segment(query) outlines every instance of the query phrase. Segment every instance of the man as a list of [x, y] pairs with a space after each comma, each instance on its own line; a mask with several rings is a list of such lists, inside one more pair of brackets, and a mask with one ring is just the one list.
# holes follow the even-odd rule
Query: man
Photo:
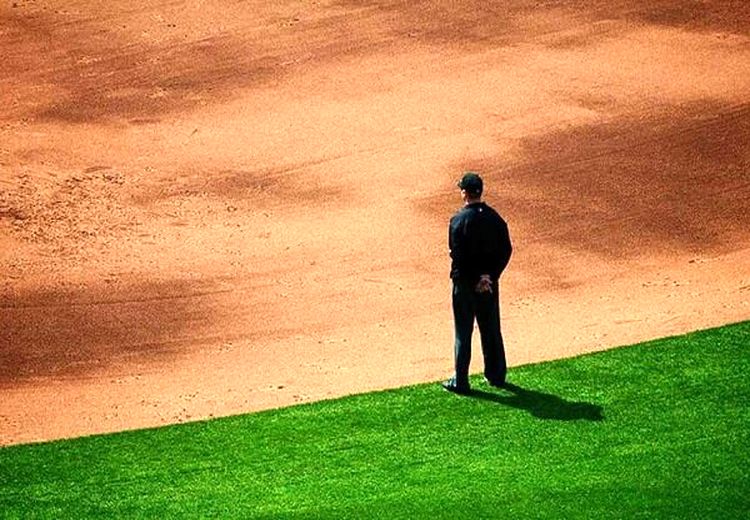
[[512, 247], [506, 223], [495, 210], [482, 201], [483, 182], [480, 176], [473, 172], [467, 172], [458, 183], [465, 206], [451, 218], [449, 229], [449, 245], [452, 262], [450, 275], [453, 283], [452, 302], [455, 330], [455, 376], [442, 384], [446, 390], [460, 394], [469, 393], [470, 387], [468, 375], [471, 355], [471, 339], [475, 318], [480, 331], [484, 363], [484, 374], [489, 385], [497, 387], [504, 387], [507, 369], [503, 341], [500, 329], [499, 279], [510, 259]]

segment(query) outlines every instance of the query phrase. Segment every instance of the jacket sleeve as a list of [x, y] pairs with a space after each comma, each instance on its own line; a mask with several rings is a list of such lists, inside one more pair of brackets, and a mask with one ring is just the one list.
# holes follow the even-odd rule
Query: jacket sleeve
[[498, 277], [506, 268], [510, 260], [513, 249], [507, 224], [501, 220], [498, 232], [498, 242], [500, 246], [499, 253], [497, 260]]
[[495, 214], [491, 218], [487, 218], [483, 223], [481, 251], [478, 256], [479, 260], [479, 274], [487, 274], [494, 279], [498, 279], [508, 264], [512, 253], [512, 246], [506, 222], [499, 215]]
[[460, 219], [455, 215], [450, 221], [448, 232], [448, 242], [450, 257], [458, 266], [461, 262], [464, 251], [463, 250], [463, 242], [461, 232]]

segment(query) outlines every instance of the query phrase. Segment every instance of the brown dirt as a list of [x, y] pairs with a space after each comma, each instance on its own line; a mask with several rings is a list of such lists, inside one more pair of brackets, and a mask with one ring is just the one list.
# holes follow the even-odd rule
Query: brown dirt
[[459, 202], [453, 183], [464, 169], [479, 169], [488, 179], [487, 199], [508, 219], [517, 250], [503, 281], [503, 323], [511, 365], [549, 359], [750, 318], [750, 9], [745, 1], [481, 1], [133, 2], [19, 0], [0, 7], [0, 387], [0, 444], [20, 443], [233, 414], [445, 377], [451, 370], [452, 325], [448, 299], [446, 224]]

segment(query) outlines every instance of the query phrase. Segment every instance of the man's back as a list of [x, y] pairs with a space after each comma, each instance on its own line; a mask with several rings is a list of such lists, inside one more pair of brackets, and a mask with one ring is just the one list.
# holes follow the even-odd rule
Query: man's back
[[512, 247], [506, 222], [494, 209], [483, 202], [475, 202], [465, 206], [451, 218], [449, 229], [449, 247], [452, 260], [451, 269], [451, 278], [473, 282], [478, 280], [481, 275], [487, 275], [496, 280], [507, 265], [512, 252]]

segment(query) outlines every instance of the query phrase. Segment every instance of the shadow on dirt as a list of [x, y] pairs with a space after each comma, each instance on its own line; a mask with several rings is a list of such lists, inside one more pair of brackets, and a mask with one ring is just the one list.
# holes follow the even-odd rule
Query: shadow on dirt
[[[586, 252], [612, 258], [630, 258], [649, 253], [668, 254], [689, 252], [694, 254], [725, 253], [746, 247], [750, 218], [746, 202], [750, 197], [747, 169], [750, 162], [750, 104], [732, 105], [703, 102], [687, 105], [665, 107], [649, 116], [631, 115], [598, 124], [579, 126], [525, 139], [520, 142], [520, 157], [510, 160], [504, 157], [478, 158], [455, 166], [452, 170], [474, 169], [483, 172], [488, 182], [488, 198], [507, 219], [517, 239], [526, 244], [552, 243], [574, 252]], [[456, 205], [456, 193], [452, 186], [424, 203], [429, 212], [449, 215]]]
[[375, 1], [367, 0], [340, 0], [337, 5], [348, 9], [369, 10], [368, 16], [380, 26], [385, 33], [400, 39], [410, 39], [434, 45], [471, 44], [488, 44], [499, 45], [506, 44], [519, 39], [519, 32], [514, 25], [514, 19], [518, 16], [533, 11], [533, 6], [528, 0], [508, 2], [487, 2], [479, 0], [466, 0], [459, 2], [451, 0], [420, 0], [405, 2], [394, 0]]
[[[147, 14], [115, 9], [115, 15], [95, 12], [57, 13], [14, 9], [11, 14], [0, 15], [0, 45], [5, 55], [0, 80], [14, 86], [13, 106], [3, 108], [12, 117], [32, 116], [42, 120], [82, 123], [124, 119], [134, 126], [158, 122], [162, 114], [186, 110], [231, 97], [240, 89], [274, 83], [309, 66], [335, 62], [343, 57], [406, 49], [411, 43], [458, 47], [468, 51], [526, 43], [568, 47], [583, 47], [623, 32], [612, 22], [594, 27], [596, 23], [631, 19], [639, 24], [672, 26], [682, 29], [746, 34], [750, 24], [750, 7], [744, 1], [715, 3], [660, 0], [643, 4], [629, 0], [588, 2], [584, 7], [560, 1], [537, 2], [526, 0], [505, 2], [461, 1], [398, 1], [344, 0], [328, 6], [308, 6], [304, 14], [294, 14], [303, 7], [287, 6], [250, 13], [246, 5], [228, 6], [225, 15], [205, 14], [205, 23], [190, 29], [200, 16], [183, 12], [178, 6], [153, 5]], [[118, 30], [132, 25], [131, 32]], [[213, 30], [215, 23], [224, 29]]]
[[118, 363], [131, 363], [145, 360], [168, 361], [187, 348], [222, 340], [211, 336], [210, 328], [218, 313], [216, 299], [228, 290], [208, 282], [173, 281], [161, 283], [147, 282], [118, 289], [86, 289], [75, 291], [34, 291], [14, 297], [0, 299], [0, 387], [28, 380], [55, 377], [80, 377]]
[[603, 410], [601, 406], [583, 402], [572, 402], [551, 394], [524, 388], [508, 382], [503, 389], [512, 395], [504, 395], [477, 390], [472, 390], [468, 397], [497, 403], [502, 405], [527, 411], [533, 416], [541, 419], [550, 420], [568, 421], [577, 420], [600, 421], [604, 420]]
[[750, 4], [742, 0], [731, 0], [720, 2], [661, 0], [642, 2], [634, 0], [596, 0], [588, 2], [513, 0], [498, 2], [488, 2], [481, 0], [420, 0], [405, 2], [398, 0], [342, 0], [337, 3], [348, 8], [371, 9], [385, 31], [399, 38], [408, 38], [434, 45], [460, 45], [464, 47], [472, 45], [505, 45], [521, 42], [531, 43], [540, 38], [555, 47], [575, 48], [593, 44], [610, 35], [608, 31], [594, 25], [600, 22], [627, 21], [632, 28], [632, 23], [672, 27], [692, 31], [726, 32], [746, 35], [750, 29]]
[[[12, 117], [30, 116], [43, 121], [59, 121], [67, 123], [97, 123], [124, 119], [134, 125], [158, 123], [163, 114], [186, 111], [206, 104], [231, 98], [241, 89], [271, 84], [312, 62], [326, 63], [346, 55], [355, 55], [392, 42], [370, 41], [367, 34], [336, 28], [343, 18], [340, 14], [324, 13], [319, 20], [301, 20], [292, 28], [280, 23], [275, 14], [246, 12], [247, 7], [237, 6], [234, 18], [222, 19], [223, 31], [183, 32], [151, 38], [115, 31], [118, 24], [142, 23], [142, 34], [162, 30], [141, 21], [131, 21], [128, 13], [120, 13], [111, 18], [94, 12], [63, 16], [37, 12], [26, 14], [0, 15], [0, 45], [4, 53], [4, 65], [0, 71], [0, 80], [17, 85], [13, 106], [2, 107]], [[153, 16], [161, 18], [159, 6], [153, 6]], [[205, 21], [208, 26], [218, 15], [214, 14]]]
[[741, 35], [747, 35], [750, 30], [750, 4], [744, 0], [726, 0], [715, 2], [707, 2], [703, 0], [657, 0], [644, 3], [638, 8], [634, 8], [632, 0], [620, 0], [614, 2], [610, 0], [598, 0], [603, 12], [615, 10], [621, 12], [628, 17], [644, 23], [659, 25], [697, 31], [720, 32], [735, 33]]
[[287, 166], [254, 170], [227, 170], [213, 171], [209, 170], [181, 171], [151, 182], [149, 186], [144, 187], [131, 199], [138, 204], [151, 204], [166, 200], [195, 196], [213, 196], [225, 200], [244, 202], [250, 201], [255, 209], [278, 205], [312, 206], [319, 209], [342, 203], [344, 189], [311, 173], [314, 167], [326, 161], [309, 161]]
[[649, 118], [629, 117], [599, 125], [579, 127], [525, 140], [522, 145], [525, 160], [508, 168], [504, 176], [510, 182], [530, 186], [536, 194], [536, 200], [513, 200], [513, 210], [534, 227], [534, 234], [541, 235], [555, 229], [557, 237], [572, 249], [592, 251], [617, 257], [636, 255], [649, 251], [664, 253], [673, 250], [695, 253], [724, 252], [741, 247], [735, 240], [746, 235], [750, 220], [745, 201], [750, 200], [750, 185], [746, 175], [750, 151], [744, 144], [750, 141], [750, 105], [720, 106], [713, 103], [700, 103], [665, 110]]

